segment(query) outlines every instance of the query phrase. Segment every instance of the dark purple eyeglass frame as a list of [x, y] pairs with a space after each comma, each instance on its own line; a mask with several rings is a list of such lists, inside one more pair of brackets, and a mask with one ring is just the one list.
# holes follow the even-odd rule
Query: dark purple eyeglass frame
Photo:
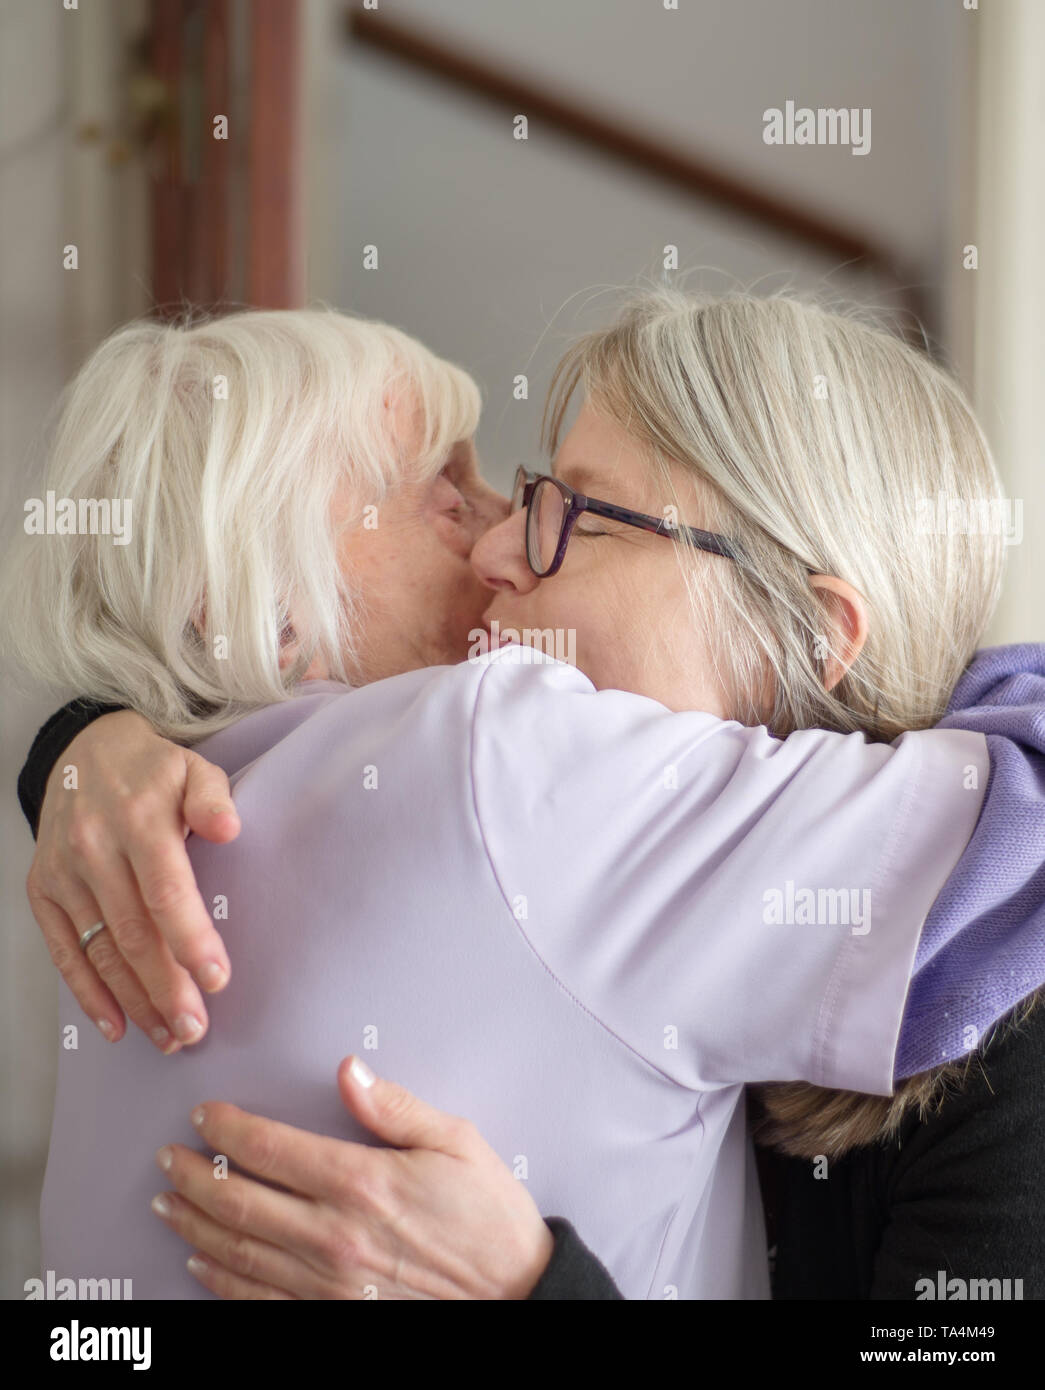
[[[561, 567], [575, 523], [582, 513], [588, 512], [676, 540], [684, 536], [695, 548], [733, 560], [739, 559], [737, 549], [726, 537], [697, 528], [679, 525], [608, 502], [590, 498], [576, 491], [552, 475], [531, 472], [521, 465], [517, 469], [513, 490], [511, 512], [527, 507], [527, 559], [533, 573], [542, 579], [553, 576]], [[530, 551], [530, 507], [536, 483], [545, 481], [557, 487], [567, 504], [556, 550], [551, 566], [543, 572], [536, 569]]]

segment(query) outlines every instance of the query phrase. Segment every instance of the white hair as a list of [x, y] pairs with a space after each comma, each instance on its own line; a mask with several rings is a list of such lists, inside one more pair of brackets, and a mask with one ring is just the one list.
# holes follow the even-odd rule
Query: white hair
[[[730, 715], [746, 724], [765, 723], [781, 737], [802, 726], [861, 731], [889, 741], [904, 730], [931, 726], [941, 717], [955, 683], [980, 641], [1000, 592], [1004, 547], [1000, 526], [933, 527], [934, 506], [943, 497], [950, 517], [999, 517], [1003, 494], [986, 440], [957, 385], [929, 359], [880, 327], [784, 294], [762, 298], [736, 292], [717, 298], [666, 287], [638, 293], [609, 329], [586, 334], [571, 347], [557, 368], [544, 419], [545, 443], [555, 451], [576, 388], [646, 449], [680, 521], [726, 533], [739, 547], [738, 564], [678, 546], [695, 620], [706, 632], [731, 703]], [[862, 595], [870, 611], [870, 632], [862, 652], [831, 692], [824, 690], [825, 661], [839, 649], [807, 570], [844, 579]], [[702, 514], [694, 521], [668, 479], [668, 461], [687, 467]], [[658, 640], [678, 641], [683, 635], [659, 633]]]
[[[120, 328], [94, 351], [64, 393], [44, 484], [57, 498], [130, 500], [131, 529], [127, 545], [101, 534], [20, 534], [3, 583], [5, 639], [17, 661], [36, 677], [86, 696], [135, 708], [167, 736], [194, 739], [231, 723], [249, 710], [285, 699], [317, 655], [335, 680], [359, 680], [356, 642], [361, 595], [349, 591], [338, 564], [338, 534], [332, 506], [335, 491], [347, 481], [354, 506], [350, 526], [400, 483], [436, 473], [454, 443], [472, 436], [479, 420], [479, 392], [471, 378], [395, 328], [323, 308], [255, 312], [178, 322], [137, 321]], [[280, 639], [291, 619], [301, 653], [290, 667], [280, 670]], [[407, 430], [395, 412], [403, 401], [409, 407]]]

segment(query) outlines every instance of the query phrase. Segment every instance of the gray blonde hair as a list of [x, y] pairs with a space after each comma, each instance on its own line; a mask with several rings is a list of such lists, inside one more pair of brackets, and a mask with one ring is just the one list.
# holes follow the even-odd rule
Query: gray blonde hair
[[[956, 681], [980, 642], [1001, 588], [1004, 543], [998, 527], [947, 527], [938, 535], [925, 523], [939, 495], [958, 506], [948, 516], [997, 517], [1003, 494], [986, 440], [957, 385], [925, 356], [880, 327], [790, 296], [703, 296], [662, 287], [635, 295], [609, 329], [586, 334], [569, 349], [556, 370], [544, 418], [544, 443], [554, 452], [576, 389], [648, 450], [680, 521], [723, 532], [739, 546], [740, 564], [677, 546], [698, 623], [704, 624], [731, 702], [731, 717], [748, 724], [765, 723], [780, 737], [805, 726], [858, 731], [889, 742], [905, 730], [928, 727], [940, 719]], [[868, 604], [870, 629], [864, 649], [830, 693], [823, 686], [824, 664], [835, 648], [807, 570], [846, 579]], [[667, 480], [669, 460], [689, 469], [703, 515], [690, 516]]]
[[[258, 707], [284, 700], [317, 654], [336, 680], [358, 680], [355, 632], [362, 596], [349, 591], [341, 575], [332, 499], [344, 479], [351, 485], [355, 522], [401, 482], [437, 472], [453, 443], [475, 433], [480, 410], [478, 389], [469, 376], [394, 328], [323, 307], [296, 311], [245, 311], [193, 322], [136, 321], [119, 329], [92, 353], [62, 397], [45, 484], [57, 497], [132, 500], [129, 544], [98, 534], [20, 535], [4, 581], [5, 635], [17, 662], [35, 676], [98, 700], [132, 706], [169, 737], [197, 739]], [[291, 617], [301, 655], [281, 671], [281, 640]], [[392, 402], [407, 399], [410, 409], [409, 442], [395, 429]], [[227, 659], [217, 659], [212, 643], [219, 634], [227, 645]]]

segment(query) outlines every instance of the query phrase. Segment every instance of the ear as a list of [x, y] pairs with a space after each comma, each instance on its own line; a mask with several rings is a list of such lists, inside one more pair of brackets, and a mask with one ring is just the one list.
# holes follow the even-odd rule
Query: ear
[[[288, 621], [280, 632], [280, 648], [278, 662], [281, 673], [291, 667], [300, 654], [300, 641], [292, 623]], [[319, 655], [313, 658], [308, 668], [300, 678], [303, 681], [318, 679], [325, 680], [331, 678], [326, 664]]]
[[205, 598], [201, 598], [189, 619], [189, 623], [195, 630], [201, 641], [206, 642], [206, 602]]
[[809, 581], [812, 587], [817, 590], [825, 616], [825, 629], [824, 636], [829, 652], [824, 669], [824, 686], [827, 691], [833, 689], [856, 659], [865, 644], [869, 629], [867, 606], [863, 598], [855, 588], [844, 580], [828, 575], [812, 575]]
[[293, 662], [295, 658], [297, 641], [297, 635], [291, 623], [287, 621], [280, 634], [280, 651], [278, 660], [279, 668], [282, 671], [288, 668]]

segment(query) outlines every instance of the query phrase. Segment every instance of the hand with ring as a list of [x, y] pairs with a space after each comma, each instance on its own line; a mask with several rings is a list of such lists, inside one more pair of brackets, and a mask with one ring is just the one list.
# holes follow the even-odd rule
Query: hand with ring
[[[40, 818], [36, 854], [26, 883], [30, 903], [53, 960], [80, 1005], [106, 1038], [114, 1042], [125, 1034], [125, 1013], [164, 1054], [203, 1038], [209, 1022], [201, 993], [222, 990], [232, 973], [225, 946], [198, 891], [184, 840], [190, 830], [218, 844], [235, 838], [240, 828], [225, 772], [189, 750], [162, 739], [140, 715], [127, 711], [105, 715], [80, 732], [61, 756], [49, 779]], [[71, 763], [77, 768], [77, 789], [67, 789], [62, 773]]]

